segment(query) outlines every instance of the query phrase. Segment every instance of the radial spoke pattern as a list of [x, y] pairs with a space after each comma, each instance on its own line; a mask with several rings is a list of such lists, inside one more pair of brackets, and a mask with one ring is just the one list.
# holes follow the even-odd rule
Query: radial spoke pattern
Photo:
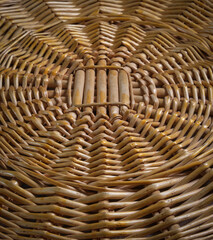
[[51, 1], [47, 0], [0, 0], [0, 239], [34, 240], [58, 239], [63, 240], [90, 239], [179, 240], [213, 240], [213, 117], [213, 3], [209, 0], [78, 0]]

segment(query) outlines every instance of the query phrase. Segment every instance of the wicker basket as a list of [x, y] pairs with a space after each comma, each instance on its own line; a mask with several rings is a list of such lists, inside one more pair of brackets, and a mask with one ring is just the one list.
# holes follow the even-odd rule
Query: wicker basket
[[118, 239], [147, 240], [213, 240], [213, 120], [213, 2], [209, 0], [65, 0], [0, 0], [0, 240], [37, 240], [52, 239], [66, 240], [87, 239], [101, 240]]

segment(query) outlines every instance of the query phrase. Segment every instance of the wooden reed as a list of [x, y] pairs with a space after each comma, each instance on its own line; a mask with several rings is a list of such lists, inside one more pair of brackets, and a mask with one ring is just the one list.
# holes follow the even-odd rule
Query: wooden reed
[[213, 98], [213, 2], [209, 0], [69, 0], [56, 1], [44, 0], [0, 0], [0, 239], [5, 240], [67, 240], [88, 239], [176, 240], [213, 240], [213, 235]]

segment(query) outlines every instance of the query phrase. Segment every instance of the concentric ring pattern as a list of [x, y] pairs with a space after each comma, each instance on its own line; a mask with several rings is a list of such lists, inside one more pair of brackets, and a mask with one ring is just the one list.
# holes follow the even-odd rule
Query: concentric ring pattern
[[55, 239], [64, 240], [89, 239], [176, 240], [213, 240], [213, 124], [212, 120], [213, 106], [213, 2], [208, 0], [63, 0], [0, 0], [0, 239], [38, 240]]

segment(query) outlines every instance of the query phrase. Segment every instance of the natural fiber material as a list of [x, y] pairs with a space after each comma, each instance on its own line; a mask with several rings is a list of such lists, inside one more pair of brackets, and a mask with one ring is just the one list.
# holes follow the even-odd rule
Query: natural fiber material
[[51, 239], [67, 240], [82, 239], [176, 240], [213, 240], [213, 124], [212, 120], [213, 104], [213, 2], [209, 0], [67, 0], [61, 1], [39, 0], [0, 0], [0, 239], [38, 240]]

